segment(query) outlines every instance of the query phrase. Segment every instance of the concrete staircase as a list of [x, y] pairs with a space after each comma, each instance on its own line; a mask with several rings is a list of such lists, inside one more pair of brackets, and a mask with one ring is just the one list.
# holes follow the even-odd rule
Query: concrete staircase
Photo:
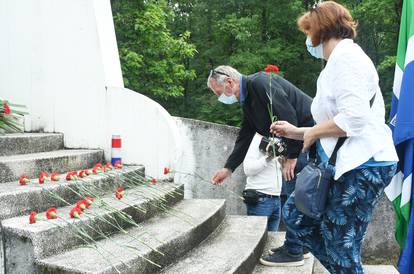
[[[225, 216], [225, 200], [183, 200], [183, 185], [175, 182], [160, 181], [155, 185], [146, 183], [132, 185], [124, 183], [133, 181], [144, 176], [145, 171], [143, 166], [125, 166], [120, 170], [97, 174], [75, 181], [66, 181], [63, 175], [59, 182], [46, 182], [42, 185], [38, 185], [37, 178], [41, 171], [62, 173], [91, 167], [95, 164], [103, 161], [103, 150], [74, 150], [64, 149], [62, 134], [29, 133], [0, 136], [0, 211], [3, 266], [5, 273], [150, 273], [158, 272], [173, 273], [251, 273], [261, 255], [266, 239], [266, 219], [261, 217]], [[99, 192], [100, 202], [92, 204], [78, 219], [70, 218], [69, 213], [74, 204], [81, 199], [79, 193], [85, 190], [85, 185]], [[56, 207], [59, 218], [54, 220], [40, 220], [33, 224], [29, 224], [29, 212], [36, 211], [41, 217], [49, 207]], [[114, 189], [119, 185], [123, 185], [126, 194], [120, 201], [114, 198]], [[87, 245], [79, 235], [79, 231], [88, 235], [98, 248]], [[19, 177], [24, 174], [32, 180], [28, 185], [21, 186], [18, 181]], [[218, 250], [226, 251], [221, 254]]]
[[[161, 181], [154, 185], [142, 183], [130, 185], [146, 174], [143, 166], [125, 166], [120, 170], [96, 174], [77, 181], [67, 181], [62, 177], [59, 182], [47, 182], [40, 186], [36, 179], [41, 171], [64, 173], [70, 171], [88, 168], [103, 160], [103, 152], [99, 150], [64, 150], [62, 134], [27, 133], [0, 136], [0, 183], [1, 257], [1, 270], [8, 274], [53, 273], [172, 273], [256, 273], [290, 273], [328, 273], [314, 257], [307, 259], [304, 266], [292, 268], [274, 268], [257, 265], [259, 257], [271, 247], [283, 245], [284, 233], [266, 233], [266, 219], [262, 217], [225, 216], [225, 200], [205, 199], [183, 200], [184, 186], [179, 183]], [[80, 198], [79, 192], [85, 191], [85, 184], [102, 198], [83, 213], [79, 219], [71, 219], [68, 212]], [[28, 213], [35, 211], [42, 215], [49, 207], [57, 207], [59, 218], [55, 220], [41, 220], [34, 224], [29, 224]], [[366, 266], [367, 273], [398, 273], [392, 266]], [[114, 199], [114, 189], [121, 184], [126, 190], [126, 196], [120, 200]], [[22, 186], [17, 181], [22, 173], [33, 180], [28, 185]], [[94, 243], [95, 248], [79, 237], [79, 231], [88, 235]]]

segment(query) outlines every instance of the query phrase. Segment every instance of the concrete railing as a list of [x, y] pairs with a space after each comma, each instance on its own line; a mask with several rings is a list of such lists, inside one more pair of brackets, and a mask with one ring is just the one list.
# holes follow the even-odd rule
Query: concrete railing
[[214, 186], [209, 182], [213, 174], [217, 169], [222, 168], [227, 158], [230, 154], [233, 148], [234, 142], [238, 132], [238, 128], [190, 119], [176, 117], [177, 123], [184, 146], [183, 149], [184, 153], [182, 159], [175, 165], [178, 171], [186, 173], [195, 173], [206, 180], [205, 181], [184, 175], [177, 174], [175, 179], [185, 183], [185, 197], [190, 198], [226, 198], [226, 214], [246, 214], [246, 209], [240, 197], [245, 185], [246, 179], [241, 165], [232, 175], [231, 178], [226, 180], [222, 186]]
[[[184, 157], [180, 167], [184, 171], [189, 172], [194, 172], [209, 180], [213, 174], [214, 171], [222, 167], [232, 150], [238, 132], [238, 128], [195, 120], [177, 117], [176, 121], [183, 139], [184, 147]], [[399, 249], [394, 238], [395, 224], [395, 215], [391, 204], [387, 199], [385, 195], [383, 195], [375, 208], [364, 243], [364, 256], [373, 260], [380, 259], [389, 259], [398, 255]], [[176, 179], [181, 180], [185, 183], [185, 195], [189, 198], [225, 198], [227, 201], [227, 213], [232, 214], [245, 214], [246, 210], [242, 200], [238, 198], [244, 188], [246, 179], [241, 165], [232, 176], [230, 180], [225, 181], [224, 186], [217, 186], [186, 176], [177, 176]]]

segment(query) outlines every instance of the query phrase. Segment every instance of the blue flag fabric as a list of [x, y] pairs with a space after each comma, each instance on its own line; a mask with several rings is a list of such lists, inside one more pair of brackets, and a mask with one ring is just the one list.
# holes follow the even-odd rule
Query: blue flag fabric
[[390, 116], [390, 126], [393, 132], [393, 139], [399, 157], [399, 161], [397, 173], [390, 184], [385, 191], [388, 197], [393, 203], [397, 216], [396, 229], [396, 238], [401, 248], [401, 252], [398, 264], [398, 269], [401, 274], [414, 274], [414, 211], [412, 207], [414, 200], [413, 171], [414, 169], [414, 0], [404, 0], [403, 4], [399, 36], [396, 70], [395, 71], [393, 92]]

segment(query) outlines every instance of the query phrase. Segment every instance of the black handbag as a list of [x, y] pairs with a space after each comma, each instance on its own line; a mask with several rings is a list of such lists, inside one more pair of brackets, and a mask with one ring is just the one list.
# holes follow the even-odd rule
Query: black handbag
[[295, 187], [295, 205], [298, 210], [304, 214], [312, 218], [319, 219], [325, 211], [329, 188], [334, 176], [334, 165], [335, 167], [337, 153], [339, 149], [345, 141], [347, 137], [340, 137], [331, 156], [327, 165], [322, 167], [319, 166], [316, 161], [316, 146], [313, 144], [310, 154], [310, 163], [301, 170], [297, 175]]
[[257, 204], [259, 199], [259, 194], [256, 190], [252, 189], [247, 189], [243, 191], [242, 195], [244, 200], [243, 200], [245, 204], [253, 206]]
[[[309, 156], [310, 160], [307, 166], [304, 167], [301, 172], [297, 174], [295, 189], [295, 205], [298, 210], [307, 216], [315, 219], [319, 219], [325, 211], [328, 196], [331, 183], [334, 181], [334, 168], [336, 163], [337, 153], [347, 138], [348, 137], [340, 137], [337, 142], [327, 165], [322, 167], [316, 163], [316, 144], [312, 145]], [[370, 107], [373, 103], [375, 98], [375, 94], [370, 101]]]

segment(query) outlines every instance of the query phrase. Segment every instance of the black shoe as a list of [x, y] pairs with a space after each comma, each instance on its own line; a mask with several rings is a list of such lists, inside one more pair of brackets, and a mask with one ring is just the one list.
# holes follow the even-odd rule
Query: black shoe
[[271, 255], [273, 255], [273, 254], [281, 251], [281, 249], [285, 249], [284, 245], [281, 246], [276, 248], [273, 248], [271, 249], [267, 252]]
[[[307, 247], [303, 247], [303, 257], [304, 259], [308, 259], [311, 258], [311, 254]], [[273, 248], [268, 251], [270, 255], [272, 255], [277, 252], [280, 252], [281, 249], [285, 249], [285, 247], [283, 246], [281, 246], [277, 248]]]
[[267, 266], [279, 267], [288, 266], [300, 266], [304, 265], [304, 258], [303, 254], [300, 254], [296, 255], [288, 253], [286, 249], [283, 247], [281, 247], [275, 250], [277, 251], [272, 254], [273, 255], [264, 256], [260, 259], [260, 263]]

